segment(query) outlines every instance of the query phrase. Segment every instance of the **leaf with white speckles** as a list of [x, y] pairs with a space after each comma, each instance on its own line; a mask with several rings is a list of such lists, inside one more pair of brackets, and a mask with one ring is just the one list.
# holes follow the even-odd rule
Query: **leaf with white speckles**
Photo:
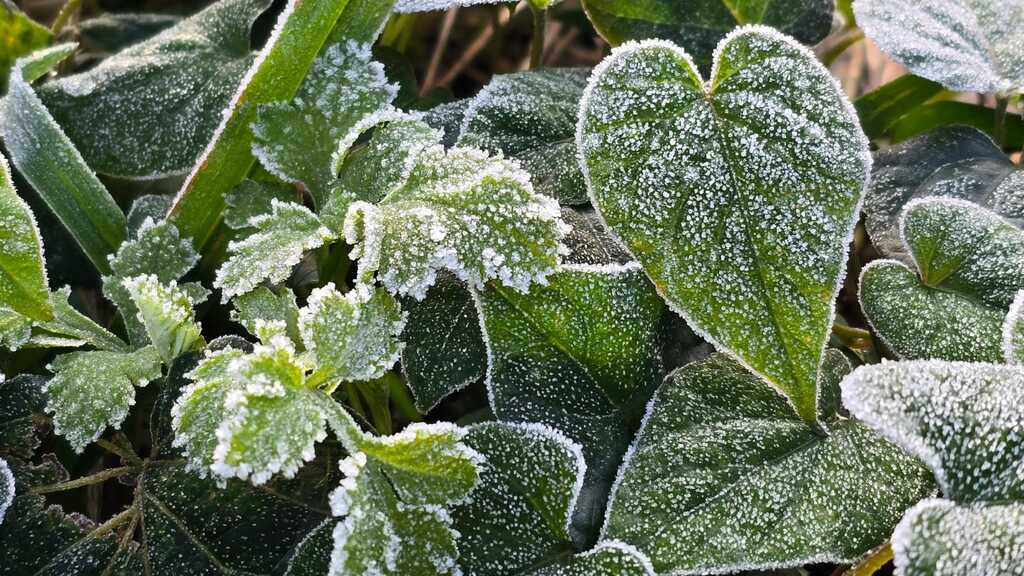
[[46, 347], [73, 347], [88, 345], [100, 350], [124, 352], [128, 350], [128, 346], [119, 338], [74, 308], [70, 303], [71, 291], [70, 287], [64, 287], [52, 293], [51, 298], [54, 319], [46, 322], [35, 322], [32, 337], [29, 341], [29, 346]]
[[30, 460], [41, 441], [41, 433], [46, 429], [39, 424], [44, 418], [46, 399], [42, 390], [46, 380], [43, 376], [33, 375], [20, 375], [0, 381], [0, 457], [15, 459]]
[[851, 105], [832, 77], [807, 49], [772, 29], [745, 26], [721, 42], [710, 81], [705, 84], [687, 54], [670, 42], [656, 41], [621, 46], [595, 70], [582, 104], [578, 136], [582, 162], [592, 198], [603, 218], [639, 260], [661, 294], [693, 329], [786, 393], [804, 420], [815, 420], [817, 373], [835, 314], [834, 303], [845, 271], [847, 250], [856, 222], [870, 164], [869, 148]]
[[0, 457], [0, 524], [3, 523], [7, 510], [13, 502], [15, 494], [15, 479], [6, 461]]
[[1024, 90], [1024, 44], [1020, 40], [1019, 32], [1024, 23], [1024, 0], [1004, 0], [998, 3], [987, 0], [933, 0], [926, 2], [915, 0], [858, 0], [854, 5], [857, 23], [883, 51], [917, 75], [940, 83], [950, 90], [1008, 94]]
[[360, 133], [356, 128], [361, 122], [389, 106], [397, 93], [397, 86], [388, 83], [383, 66], [371, 60], [370, 45], [346, 42], [331, 46], [314, 62], [295, 99], [287, 103], [282, 102], [260, 105], [253, 127], [253, 153], [268, 170], [286, 182], [302, 182], [310, 192], [318, 207], [322, 208], [327, 201], [328, 193], [340, 163], [340, 157]]
[[28, 342], [32, 334], [32, 320], [4, 306], [0, 306], [0, 345], [10, 351], [15, 351], [19, 349]]
[[132, 352], [91, 351], [66, 353], [55, 358], [47, 367], [54, 375], [46, 385], [46, 391], [49, 396], [46, 410], [53, 415], [54, 429], [57, 434], [64, 436], [77, 452], [82, 452], [87, 445], [97, 439], [108, 426], [119, 427], [135, 400], [135, 387], [142, 387], [161, 376], [161, 356], [153, 346]]
[[550, 68], [497, 76], [473, 99], [464, 113], [458, 145], [476, 147], [492, 153], [503, 153], [508, 157], [519, 160], [531, 176], [537, 192], [553, 197], [563, 205], [588, 203], [587, 192], [577, 159], [575, 132], [578, 109], [589, 71], [577, 68], [565, 69]]
[[264, 286], [260, 286], [252, 291], [237, 297], [232, 302], [235, 308], [231, 315], [232, 320], [243, 325], [250, 334], [257, 335], [257, 320], [285, 323], [287, 333], [289, 337], [298, 348], [303, 344], [299, 332], [299, 313], [294, 292], [285, 286], [274, 290]]
[[1003, 349], [1005, 361], [1010, 364], [1024, 365], [1024, 289], [1017, 295], [1004, 322], [1003, 329]]
[[[837, 402], [823, 404], [821, 421], [829, 433], [818, 434], [802, 421], [782, 395], [722, 354], [681, 368], [668, 378], [652, 402], [645, 423], [621, 468], [602, 536], [622, 540], [646, 553], [659, 573], [679, 575], [790, 567], [816, 562], [849, 563], [885, 540], [906, 509], [934, 489], [929, 473], [920, 463], [864, 425], [837, 415]], [[835, 388], [850, 366], [841, 353], [831, 350], [826, 353], [822, 388]]]
[[289, 559], [285, 576], [324, 576], [329, 570], [331, 555], [334, 546], [333, 541], [333, 531], [338, 522], [333, 520], [327, 520], [312, 531], [297, 545], [293, 554]]
[[200, 327], [195, 321], [193, 308], [194, 304], [187, 293], [179, 287], [175, 281], [162, 284], [156, 276], [149, 274], [125, 279], [122, 283], [139, 311], [139, 319], [143, 322], [150, 340], [157, 349], [166, 364], [170, 364], [173, 360], [182, 354], [205, 346]]
[[478, 305], [488, 348], [489, 365], [487, 381], [491, 407], [498, 418], [505, 421], [538, 422], [551, 426], [581, 444], [589, 465], [586, 483], [588, 489], [574, 528], [588, 535], [600, 521], [605, 497], [621, 458], [639, 424], [647, 400], [663, 377], [659, 329], [664, 306], [636, 264], [629, 266], [568, 266], [550, 277], [548, 286], [535, 286], [526, 296], [505, 288], [493, 287], [478, 294]]
[[0, 304], [36, 320], [50, 320], [53, 316], [46, 276], [43, 248], [36, 223], [30, 208], [17, 194], [13, 186], [9, 166], [5, 157], [0, 153], [0, 242]]
[[565, 258], [566, 263], [584, 265], [627, 264], [634, 260], [627, 250], [606, 225], [594, 210], [586, 208], [577, 210], [569, 207], [562, 207], [562, 218], [571, 229], [563, 240], [569, 251]]
[[462, 121], [466, 110], [472, 102], [472, 98], [466, 98], [440, 104], [423, 113], [422, 120], [433, 128], [442, 131], [444, 135], [442, 141], [446, 148], [450, 148], [454, 146], [460, 136]]
[[1001, 360], [1001, 328], [1006, 311], [978, 302], [958, 293], [939, 290], [922, 283], [917, 274], [904, 264], [893, 260], [875, 260], [863, 269], [859, 285], [859, 300], [865, 316], [885, 344], [899, 357], [905, 359], [936, 359], [997, 362]]
[[230, 242], [228, 249], [230, 257], [217, 271], [214, 286], [222, 290], [222, 298], [226, 303], [230, 298], [249, 292], [265, 281], [276, 283], [286, 280], [295, 265], [299, 263], [305, 251], [314, 249], [333, 239], [335, 235], [324, 226], [316, 215], [300, 204], [284, 202], [274, 199], [272, 203], [272, 212], [252, 219], [250, 223], [257, 230], [243, 239]]
[[253, 23], [270, 5], [269, 0], [227, 0], [217, 3], [146, 41], [134, 45], [108, 58], [88, 71], [56, 80], [40, 88], [40, 97], [94, 169], [107, 174], [139, 178], [150, 178], [187, 171], [208, 143], [221, 119], [220, 111], [225, 108], [253, 59], [250, 34]]
[[[447, 10], [454, 7], [478, 5], [483, 4], [497, 4], [504, 0], [396, 0], [394, 9], [397, 13], [412, 13], [443, 10]], [[556, 3], [561, 0], [555, 0]]]
[[933, 361], [907, 361], [860, 367], [843, 382], [843, 402], [850, 412], [891, 440], [921, 458], [934, 472], [940, 488], [945, 496], [959, 502], [1024, 499], [1024, 368], [992, 364]]
[[636, 548], [618, 541], [604, 541], [588, 551], [572, 557], [560, 563], [523, 573], [529, 576], [655, 576], [655, 572], [648, 558]]
[[985, 576], [999, 574], [1018, 574], [1024, 557], [1024, 503], [958, 505], [945, 500], [932, 499], [922, 502], [909, 511], [894, 533], [892, 540], [896, 576]]
[[235, 230], [244, 230], [252, 227], [251, 223], [252, 219], [272, 211], [272, 201], [276, 199], [282, 202], [298, 202], [300, 198], [293, 186], [266, 182], [259, 182], [246, 179], [225, 195], [224, 223]]

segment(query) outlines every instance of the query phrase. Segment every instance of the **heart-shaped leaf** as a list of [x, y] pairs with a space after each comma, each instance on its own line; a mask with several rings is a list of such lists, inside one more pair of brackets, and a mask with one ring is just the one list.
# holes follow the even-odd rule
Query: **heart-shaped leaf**
[[1017, 295], [1004, 322], [1003, 329], [1003, 351], [1006, 363], [1024, 365], [1024, 289]]
[[53, 316], [44, 263], [43, 249], [35, 219], [29, 207], [17, 194], [13, 186], [10, 170], [6, 158], [0, 153], [0, 219], [5, 223], [0, 232], [0, 303], [18, 313], [36, 320], [50, 320]]
[[816, 419], [817, 375], [835, 313], [834, 302], [844, 274], [846, 258], [870, 164], [867, 143], [849, 102], [828, 72], [808, 50], [789, 38], [764, 27], [744, 27], [721, 41], [710, 80], [705, 83], [688, 55], [670, 42], [652, 41], [619, 47], [593, 74], [582, 105], [578, 136], [581, 160], [593, 200], [603, 218], [639, 260], [661, 294], [692, 328], [784, 392], [807, 422]]
[[[725, 356], [720, 354], [682, 368], [668, 378], [651, 403], [645, 423], [621, 468], [602, 536], [624, 540], [647, 554], [659, 574], [700, 574], [789, 567], [816, 562], [849, 563], [885, 540], [905, 509], [932, 490], [930, 476], [921, 464], [859, 422], [838, 416], [836, 403], [823, 403], [822, 420], [829, 433], [816, 432], [800, 419], [781, 394]], [[828, 351], [822, 375], [823, 396], [834, 396], [833, 391], [850, 366], [841, 352]]]
[[952, 90], [1007, 94], [1021, 91], [1024, 87], [1024, 47], [1019, 40], [1019, 31], [1024, 24], [1024, 2], [1017, 0], [995, 3], [984, 0], [946, 0], [927, 2], [912, 0], [858, 0], [854, 4], [856, 19], [867, 35], [884, 51], [915, 74], [938, 82]]
[[780, 30], [806, 44], [815, 44], [826, 36], [831, 28], [835, 4], [830, 0], [685, 0], [634, 0], [626, 3], [616, 0], [584, 0], [583, 5], [589, 18], [602, 36], [614, 47], [628, 40], [659, 38], [673, 41], [685, 48], [704, 71], [712, 65], [713, 53], [719, 41], [738, 25], [763, 24]]
[[943, 495], [961, 503], [1000, 500], [1021, 500], [1024, 495], [1024, 368], [992, 364], [932, 361], [907, 361], [860, 367], [842, 383], [843, 402], [850, 412], [887, 438], [921, 458], [933, 471]]

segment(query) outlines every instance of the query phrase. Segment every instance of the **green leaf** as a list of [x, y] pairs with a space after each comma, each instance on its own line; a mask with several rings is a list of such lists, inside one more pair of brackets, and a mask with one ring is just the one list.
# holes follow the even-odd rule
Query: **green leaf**
[[407, 297], [401, 301], [402, 308], [408, 312], [408, 320], [402, 335], [404, 346], [402, 354], [402, 367], [419, 412], [426, 414], [448, 396], [483, 378], [486, 370], [486, 350], [474, 301], [466, 285], [449, 273], [441, 273], [422, 301]]
[[578, 164], [575, 136], [579, 103], [590, 72], [585, 69], [544, 69], [497, 76], [474, 98], [464, 112], [458, 145], [476, 147], [492, 153], [502, 153], [519, 161], [530, 174], [537, 191], [558, 200], [562, 204], [584, 204], [588, 202], [586, 186]]
[[1024, 444], [1019, 441], [1020, 431], [1024, 429], [1024, 368], [992, 364], [933, 361], [907, 361], [860, 367], [843, 382], [843, 402], [850, 412], [893, 442], [919, 457], [932, 469], [943, 495], [959, 503], [1024, 499], [1024, 483], [1021, 468], [1024, 457]]
[[387, 109], [397, 93], [397, 86], [388, 83], [383, 66], [371, 60], [370, 44], [347, 42], [330, 46], [312, 65], [294, 100], [261, 105], [252, 129], [254, 134], [253, 153], [266, 169], [284, 181], [302, 183], [311, 194], [318, 207], [323, 207], [340, 164], [342, 154], [362, 131], [358, 127], [378, 113]]
[[675, 0], [637, 0], [629, 2], [614, 0], [584, 0], [583, 5], [589, 18], [597, 30], [611, 45], [616, 46], [630, 40], [660, 38], [676, 42], [692, 55], [703, 71], [712, 66], [713, 50], [737, 25], [764, 24], [796, 37], [799, 42], [812, 45], [817, 43], [829, 33], [833, 21], [834, 2], [830, 0], [690, 0], [684, 5]]
[[12, 71], [8, 95], [0, 109], [0, 133], [14, 164], [70, 233], [96, 268], [102, 273], [108, 273], [107, 256], [115, 251], [126, 236], [126, 219], [118, 206], [32, 89], [29, 82], [44, 73], [73, 52], [74, 44], [62, 44], [20, 59]]
[[919, 504], [910, 510], [895, 531], [892, 542], [896, 573], [905, 576], [981, 576], [985, 574], [1010, 574], [1019, 569], [1020, 560], [1024, 555], [1024, 503], [959, 506], [951, 502], [939, 499], [930, 499]]
[[307, 535], [297, 546], [293, 555], [289, 558], [285, 576], [323, 576], [328, 573], [333, 547], [333, 531], [337, 521], [327, 520]]
[[0, 93], [6, 93], [9, 73], [16, 59], [48, 45], [52, 40], [52, 34], [47, 28], [37, 23], [19, 10], [15, 4], [4, 1], [0, 3], [0, 37], [4, 40], [0, 51]]
[[469, 105], [474, 101], [471, 97], [440, 104], [426, 111], [423, 115], [422, 120], [431, 127], [444, 133], [442, 143], [448, 148], [454, 147], [460, 136], [460, 132], [465, 112]]
[[1006, 363], [1024, 365], [1024, 289], [1017, 294], [1003, 325], [1003, 349]]
[[15, 494], [15, 479], [6, 461], [0, 457], [0, 524], [2, 524], [6, 514], [7, 510], [13, 502]]
[[0, 303], [35, 320], [51, 320], [53, 315], [46, 275], [43, 248], [35, 220], [30, 208], [16, 193], [6, 158], [0, 153], [0, 220], [5, 223], [0, 233]]
[[77, 23], [77, 31], [82, 51], [93, 58], [101, 59], [140, 43], [181, 22], [182, 18], [176, 15], [153, 13], [104, 13]]
[[892, 142], [897, 143], [932, 129], [940, 127], [969, 126], [983, 131], [993, 138], [1000, 135], [1004, 145], [1009, 148], [1018, 148], [1024, 145], [1024, 117], [1018, 114], [1008, 113], [1001, 128], [996, 128], [996, 114], [993, 108], [984, 105], [948, 100], [941, 100], [919, 106], [898, 119], [890, 127], [889, 131]]
[[269, 7], [270, 0], [223, 0], [149, 39], [124, 49], [85, 72], [61, 78], [40, 88], [39, 96], [92, 167], [100, 172], [122, 177], [150, 179], [187, 172], [208, 143], [221, 119], [220, 112], [229, 102], [239, 82], [253, 61], [251, 29], [257, 17]]
[[[822, 420], [828, 434], [814, 431], [773, 388], [722, 354], [686, 366], [670, 376], [652, 401], [645, 423], [619, 473], [603, 533], [606, 538], [621, 539], [647, 553], [658, 573], [689, 574], [796, 567], [809, 563], [851, 563], [887, 538], [905, 509], [933, 490], [929, 474], [921, 464], [859, 422], [841, 417], [833, 407], [823, 406]], [[830, 395], [850, 366], [841, 352], [828, 351], [822, 378], [823, 396]]]
[[906, 74], [856, 99], [854, 105], [866, 134], [871, 138], [878, 138], [884, 136], [891, 125], [899, 119], [940, 93], [942, 89], [940, 84], [910, 74]]
[[181, 354], [195, 350], [205, 345], [199, 325], [195, 321], [193, 310], [194, 304], [188, 294], [173, 281], [166, 284], [160, 282], [156, 275], [142, 275], [123, 280], [122, 284], [128, 292], [139, 311], [139, 320], [143, 322], [150, 340], [157, 349], [165, 363], [169, 364]]
[[283, 287], [275, 291], [262, 285], [253, 290], [232, 300], [236, 310], [232, 312], [232, 320], [242, 324], [250, 334], [257, 335], [257, 321], [262, 320], [266, 322], [280, 322], [285, 324], [287, 333], [290, 339], [299, 347], [302, 343], [301, 337], [299, 333], [299, 310], [296, 304], [295, 294], [289, 289]]
[[45, 410], [53, 415], [54, 431], [65, 438], [77, 452], [81, 453], [87, 445], [99, 438], [108, 426], [119, 427], [135, 400], [135, 387], [142, 387], [161, 376], [161, 356], [155, 348], [148, 347], [132, 352], [91, 351], [66, 353], [55, 358], [46, 368], [55, 374], [44, 390], [50, 396]]
[[4, 306], [0, 306], [0, 345], [5, 347], [12, 352], [19, 349], [28, 342], [31, 337], [33, 324], [32, 320]]
[[835, 314], [834, 301], [842, 284], [848, 247], [855, 226], [870, 163], [868, 145], [850, 105], [832, 77], [808, 50], [769, 28], [745, 26], [722, 41], [710, 80], [705, 84], [686, 52], [662, 40], [617, 48], [594, 73], [582, 104], [578, 140], [591, 197], [603, 218], [639, 260], [661, 294], [696, 332], [786, 393], [804, 420], [814, 421], [817, 373]]
[[246, 179], [228, 193], [225, 199], [227, 205], [224, 212], [224, 222], [230, 227], [236, 230], [250, 229], [252, 219], [272, 211], [272, 201], [276, 199], [282, 202], [289, 202], [296, 203], [301, 200], [293, 186], [264, 182], [258, 182]]
[[865, 316], [887, 347], [899, 357], [906, 359], [936, 359], [997, 362], [1001, 360], [1001, 328], [1006, 312], [978, 302], [962, 294], [936, 289], [921, 282], [916, 273], [903, 263], [891, 260], [875, 260], [862, 270], [859, 286], [859, 300]]
[[1024, 47], [1020, 44], [1017, 32], [1024, 23], [1024, 5], [1014, 2], [996, 5], [985, 0], [959, 0], [955, 2], [933, 2], [923, 3], [912, 0], [858, 0], [854, 7], [858, 24], [881, 49], [916, 75], [938, 82], [951, 90], [1007, 94], [1024, 90]]
[[42, 391], [45, 381], [43, 377], [35, 375], [20, 375], [0, 382], [0, 456], [10, 459], [30, 460], [40, 444], [40, 433], [45, 427], [41, 425], [45, 418], [44, 409], [46, 398]]
[[635, 548], [618, 541], [606, 541], [600, 543], [592, 549], [572, 557], [560, 563], [543, 567], [536, 570], [523, 573], [529, 576], [654, 576], [655, 572], [648, 558]]
[[[225, 206], [225, 195], [245, 178], [255, 159], [252, 153], [253, 136], [251, 126], [260, 104], [289, 100], [295, 95], [314, 60], [335, 26], [340, 26], [347, 35], [337, 40], [353, 38], [361, 42], [371, 42], [387, 16], [386, 8], [392, 0], [364, 5], [360, 1], [338, 0], [327, 2], [308, 2], [289, 0], [285, 10], [279, 16], [273, 32], [254, 62], [245, 75], [234, 96], [223, 113], [222, 119], [210, 142], [181, 188], [168, 217], [178, 225], [185, 236], [193, 238], [198, 247], [204, 246], [214, 232]], [[367, 11], [380, 18], [360, 18]], [[355, 26], [346, 27], [347, 22], [359, 23]]]
[[994, 211], [1018, 225], [1024, 225], [1024, 176], [987, 135], [973, 128], [959, 126], [934, 130], [901, 144], [875, 154], [873, 173], [864, 206], [866, 228], [874, 245], [884, 256], [899, 259], [909, 264], [911, 260], [899, 232], [899, 219], [906, 205], [913, 199], [934, 196], [958, 198], [969, 200]]
[[549, 278], [549, 285], [533, 287], [528, 295], [497, 287], [479, 293], [478, 307], [487, 343], [489, 363], [487, 381], [490, 404], [496, 416], [504, 421], [537, 422], [549, 425], [581, 444], [589, 466], [586, 481], [587, 490], [574, 523], [585, 541], [600, 521], [606, 493], [614, 478], [614, 473], [640, 422], [645, 404], [663, 376], [660, 352], [660, 324], [664, 305], [636, 265], [567, 266]]
[[316, 382], [349, 382], [373, 380], [381, 377], [398, 361], [402, 347], [398, 339], [405, 325], [405, 319], [397, 301], [383, 289], [360, 285], [342, 296], [330, 282], [325, 286], [312, 290], [306, 307], [299, 312], [299, 331], [306, 348], [317, 368], [311, 378]]
[[634, 260], [628, 251], [605, 224], [597, 213], [591, 209], [578, 210], [571, 208], [563, 207], [562, 218], [571, 229], [563, 241], [570, 252], [565, 258], [568, 263], [586, 265], [627, 264]]
[[127, 216], [129, 237], [133, 238], [138, 236], [144, 227], [148, 227], [161, 220], [169, 208], [172, 199], [166, 195], [148, 194], [136, 198], [133, 202]]
[[67, 286], [51, 294], [52, 308], [54, 312], [54, 319], [46, 322], [34, 322], [35, 329], [29, 345], [44, 346], [48, 340], [65, 341], [67, 345], [76, 346], [89, 345], [100, 350], [127, 352], [129, 347], [119, 338], [74, 308], [70, 303], [71, 289]]

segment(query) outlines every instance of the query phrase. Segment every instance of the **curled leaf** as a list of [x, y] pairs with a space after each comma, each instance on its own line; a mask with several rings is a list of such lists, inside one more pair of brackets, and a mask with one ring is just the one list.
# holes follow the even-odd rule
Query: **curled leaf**
[[150, 340], [160, 353], [165, 363], [169, 364], [177, 357], [204, 345], [199, 325], [195, 322], [193, 308], [194, 304], [187, 293], [182, 290], [174, 281], [164, 284], [154, 275], [142, 275], [124, 280], [123, 284], [138, 309], [139, 320], [144, 324]]

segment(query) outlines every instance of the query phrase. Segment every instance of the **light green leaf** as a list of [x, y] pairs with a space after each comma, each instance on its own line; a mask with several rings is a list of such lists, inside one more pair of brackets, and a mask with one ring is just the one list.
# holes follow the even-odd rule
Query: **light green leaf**
[[293, 186], [264, 182], [259, 182], [246, 179], [228, 193], [225, 199], [227, 205], [224, 212], [224, 223], [236, 230], [243, 230], [251, 227], [250, 221], [254, 218], [272, 212], [272, 200], [276, 199], [282, 202], [290, 202], [297, 203], [301, 200]]
[[3, 38], [3, 48], [0, 52], [0, 94], [5, 93], [7, 89], [8, 74], [15, 63], [15, 60], [49, 44], [52, 40], [52, 35], [49, 29], [34, 21], [18, 9], [14, 3], [4, 1], [0, 3], [0, 38]]
[[388, 83], [383, 66], [371, 60], [370, 45], [350, 41], [328, 47], [313, 64], [294, 100], [261, 105], [253, 126], [253, 153], [267, 170], [285, 181], [303, 183], [320, 208], [327, 202], [327, 195], [340, 165], [341, 157], [361, 131], [358, 127], [376, 114], [387, 109], [397, 93], [397, 86]]
[[1024, 443], [1020, 440], [1024, 425], [1024, 368], [991, 364], [932, 361], [907, 361], [860, 367], [844, 381], [842, 394], [844, 405], [855, 415], [888, 439], [921, 458], [933, 471], [943, 495], [960, 503], [983, 501], [1024, 499]]
[[915, 0], [856, 0], [854, 7], [858, 24], [881, 49], [915, 74], [940, 83], [951, 90], [1007, 94], [1024, 90], [1024, 47], [1019, 40], [1019, 30], [1024, 24], [1024, 2], [1017, 0], [995, 3], [984, 0], [946, 0], [939, 2], [919, 2]]
[[936, 359], [997, 362], [1001, 360], [1001, 328], [1005, 315], [1004, 311], [983, 304], [961, 294], [941, 290], [925, 285], [912, 270], [902, 263], [892, 260], [875, 260], [862, 269], [859, 285], [859, 300], [864, 313], [874, 330], [890, 350], [903, 359]]
[[900, 576], [985, 576], [991, 574], [1012, 574], [1020, 569], [1020, 562], [1024, 555], [1024, 503], [957, 505], [946, 500], [932, 499], [920, 503], [908, 512], [894, 533], [892, 541], [896, 574]]
[[0, 153], [0, 219], [4, 226], [0, 229], [0, 304], [36, 320], [49, 320], [53, 318], [45, 267], [42, 244], [34, 217], [29, 207], [15, 192], [7, 159]]
[[583, 5], [590, 20], [601, 35], [614, 47], [629, 40], [660, 38], [678, 43], [690, 53], [704, 71], [710, 66], [716, 45], [738, 25], [765, 24], [795, 37], [799, 41], [813, 46], [830, 32], [833, 18], [834, 2], [830, 0], [635, 0], [628, 2], [613, 0], [584, 0]]
[[15, 494], [15, 479], [6, 461], [0, 457], [0, 524], [2, 524], [8, 508], [13, 502]]
[[[603, 533], [606, 538], [620, 539], [646, 552], [659, 574], [700, 574], [795, 567], [810, 563], [850, 563], [887, 539], [905, 509], [933, 490], [929, 472], [918, 462], [857, 421], [845, 419], [836, 412], [837, 404], [823, 406], [821, 421], [828, 433], [813, 430], [773, 388], [722, 354], [683, 367], [668, 378], [651, 403], [645, 423], [619, 473]], [[822, 381], [823, 397], [850, 368], [843, 354], [831, 350], [826, 355]]]
[[558, 564], [548, 566], [524, 573], [530, 576], [655, 576], [655, 572], [648, 558], [633, 546], [617, 541], [606, 541], [600, 543], [592, 549], [572, 557]]
[[660, 351], [660, 322], [665, 307], [637, 265], [567, 266], [549, 278], [549, 285], [533, 287], [528, 295], [497, 287], [479, 293], [478, 307], [487, 344], [489, 361], [487, 384], [491, 408], [499, 419], [507, 421], [538, 422], [549, 425], [581, 444], [589, 466], [586, 481], [587, 490], [574, 523], [585, 541], [597, 527], [614, 474], [642, 418], [644, 407], [663, 375]]
[[47, 339], [65, 340], [73, 346], [89, 345], [97, 349], [118, 352], [128, 352], [128, 347], [122, 340], [81, 313], [70, 304], [71, 289], [66, 287], [54, 292], [51, 296], [52, 308], [54, 312], [54, 319], [47, 322], [34, 322], [35, 331], [29, 344], [37, 346], [42, 345]]
[[738, 29], [721, 42], [710, 78], [705, 84], [689, 56], [670, 42], [652, 41], [620, 47], [594, 72], [582, 104], [578, 135], [581, 158], [593, 202], [604, 219], [641, 263], [662, 296], [705, 339], [730, 354], [785, 393], [805, 420], [814, 421], [817, 373], [835, 314], [834, 304], [845, 270], [846, 258], [870, 164], [869, 148], [851, 105], [829, 73], [805, 47], [771, 29], [753, 26]]
[[359, 285], [344, 295], [338, 292], [331, 282], [325, 286], [312, 290], [306, 307], [299, 312], [299, 330], [303, 342], [317, 368], [311, 378], [318, 383], [343, 381], [348, 382], [373, 380], [382, 377], [399, 359], [403, 345], [397, 340], [405, 325], [405, 317], [395, 299], [383, 289]]
[[123, 177], [151, 179], [188, 171], [211, 138], [221, 119], [220, 111], [228, 104], [239, 82], [253, 61], [251, 29], [254, 22], [270, 5], [270, 0], [223, 0], [149, 39], [124, 49], [85, 72], [61, 78], [40, 88], [40, 97], [92, 167], [100, 172]]
[[1010, 364], [1024, 365], [1024, 289], [1017, 294], [1003, 325], [1003, 349], [1005, 361]]
[[115, 251], [126, 236], [126, 219], [114, 200], [55, 121], [28, 83], [43, 74], [74, 51], [74, 44], [62, 44], [20, 59], [12, 71], [8, 95], [0, 109], [0, 133], [14, 164], [70, 233], [96, 268], [102, 273], [108, 273], [107, 256]]
[[232, 301], [236, 309], [232, 313], [232, 320], [241, 323], [250, 334], [257, 335], [257, 322], [261, 320], [268, 322], [279, 322], [284, 323], [288, 337], [299, 347], [302, 343], [299, 331], [299, 310], [296, 304], [295, 294], [290, 289], [283, 287], [275, 291], [262, 285], [254, 290], [243, 295], [237, 297]]
[[135, 400], [135, 387], [142, 387], [161, 376], [162, 360], [155, 347], [146, 347], [133, 352], [91, 351], [66, 353], [55, 358], [46, 368], [55, 374], [46, 385], [45, 390], [49, 396], [46, 411], [53, 414], [54, 431], [66, 439], [77, 452], [82, 452], [86, 446], [101, 436], [107, 426], [119, 427]]
[[150, 340], [159, 352], [165, 364], [169, 364], [181, 354], [195, 350], [205, 345], [199, 325], [195, 321], [193, 309], [194, 304], [187, 293], [180, 288], [174, 280], [164, 284], [154, 275], [141, 275], [123, 280], [122, 284], [129, 294], [138, 310], [139, 319], [145, 326]]
[[565, 231], [560, 218], [557, 202], [534, 192], [528, 174], [511, 161], [492, 157], [481, 151], [467, 148], [456, 148], [446, 152], [441, 145], [435, 145], [421, 152], [406, 182], [394, 190], [377, 205], [361, 202], [352, 203], [345, 220], [345, 240], [354, 246], [350, 256], [359, 260], [359, 278], [368, 279], [375, 273], [390, 292], [422, 299], [435, 280], [439, 270], [448, 269], [477, 290], [490, 280], [496, 280], [508, 287], [525, 292], [532, 283], [540, 283], [555, 270], [564, 249], [560, 243]]
[[0, 306], [0, 345], [13, 352], [19, 349], [31, 339], [32, 326], [33, 324], [32, 320], [4, 306]]
[[553, 197], [563, 204], [584, 204], [588, 202], [586, 186], [578, 164], [575, 134], [579, 103], [590, 72], [585, 69], [543, 69], [494, 77], [471, 102], [464, 113], [458, 145], [480, 148], [491, 153], [501, 153], [520, 162], [531, 175], [537, 192]]
[[247, 293], [263, 282], [279, 283], [287, 279], [295, 265], [299, 263], [304, 252], [318, 247], [335, 238], [334, 234], [322, 224], [316, 215], [300, 204], [273, 199], [272, 212], [249, 220], [256, 231], [241, 240], [232, 241], [228, 247], [230, 257], [217, 271], [214, 287], [222, 289], [222, 300], [227, 303], [232, 297]]

